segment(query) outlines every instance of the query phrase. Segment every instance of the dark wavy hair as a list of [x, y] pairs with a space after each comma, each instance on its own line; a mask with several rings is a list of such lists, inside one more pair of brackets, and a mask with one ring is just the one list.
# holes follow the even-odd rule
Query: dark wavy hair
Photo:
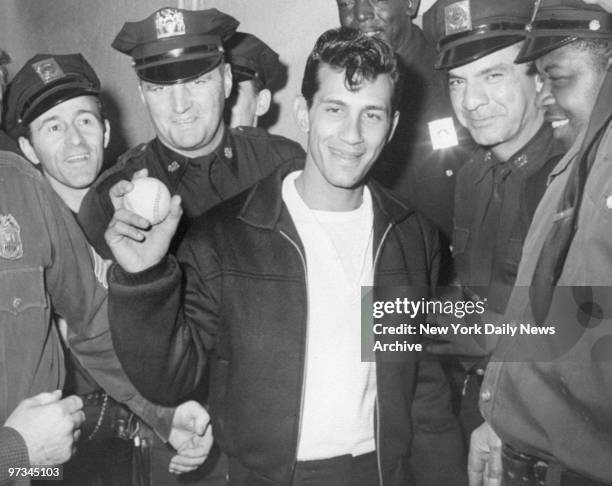
[[336, 69], [345, 71], [345, 85], [351, 92], [359, 89], [364, 81], [372, 81], [382, 74], [388, 74], [393, 82], [392, 110], [397, 110], [401, 99], [398, 65], [397, 59], [391, 48], [383, 41], [375, 37], [368, 36], [355, 29], [342, 27], [326, 31], [319, 37], [307, 61], [303, 78], [301, 91], [310, 109], [312, 105], [313, 98], [319, 87], [319, 80], [318, 73], [320, 64], [324, 63]]

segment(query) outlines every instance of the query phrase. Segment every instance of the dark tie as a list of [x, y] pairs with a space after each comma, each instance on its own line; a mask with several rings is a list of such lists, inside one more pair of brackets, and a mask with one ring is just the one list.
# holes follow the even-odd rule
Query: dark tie
[[547, 236], [536, 264], [530, 289], [530, 298], [533, 315], [538, 325], [543, 325], [548, 314], [555, 286], [562, 272], [567, 255], [577, 227], [579, 210], [587, 177], [595, 159], [597, 151], [606, 127], [612, 116], [612, 110], [609, 103], [612, 98], [612, 73], [608, 72], [598, 96], [583, 142], [576, 156], [557, 210], [557, 218]]

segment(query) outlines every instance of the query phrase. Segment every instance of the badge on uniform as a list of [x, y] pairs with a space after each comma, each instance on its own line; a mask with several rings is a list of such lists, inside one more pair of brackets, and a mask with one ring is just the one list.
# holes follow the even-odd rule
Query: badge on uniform
[[231, 159], [233, 156], [233, 151], [231, 147], [227, 146], [224, 149], [224, 154], [226, 158]]
[[65, 77], [65, 74], [54, 58], [49, 58], [37, 62], [32, 64], [32, 68], [37, 74], [45, 85], [55, 80], [60, 78]]
[[23, 248], [20, 233], [20, 227], [15, 218], [10, 214], [6, 215], [0, 215], [0, 257], [9, 260], [15, 260], [21, 258], [23, 255]]
[[165, 8], [156, 13], [155, 22], [157, 37], [158, 39], [180, 35], [184, 35], [186, 31], [183, 14], [178, 10], [171, 8]]
[[433, 150], [443, 149], [457, 146], [459, 143], [453, 120], [451, 117], [434, 120], [428, 123], [429, 132]]
[[450, 4], [444, 8], [445, 16], [445, 35], [450, 35], [472, 30], [472, 25], [471, 12], [469, 0], [464, 0]]

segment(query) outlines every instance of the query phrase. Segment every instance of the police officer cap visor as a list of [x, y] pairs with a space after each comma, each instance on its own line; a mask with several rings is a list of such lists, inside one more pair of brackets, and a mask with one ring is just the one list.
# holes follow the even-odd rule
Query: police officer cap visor
[[155, 84], [167, 85], [191, 81], [211, 71], [220, 65], [224, 57], [223, 52], [218, 51], [205, 57], [198, 57], [194, 59], [182, 59], [169, 63], [151, 64], [141, 67], [136, 67], [136, 73], [141, 80]]
[[502, 49], [522, 41], [525, 37], [521, 34], [500, 36], [476, 39], [470, 42], [459, 44], [455, 46], [444, 49], [439, 53], [438, 59], [435, 65], [435, 69], [451, 69], [470, 63]]
[[21, 111], [21, 124], [26, 126], [41, 115], [52, 108], [64, 102], [77, 97], [86, 95], [99, 96], [100, 91], [88, 82], [72, 78], [74, 79], [67, 79], [59, 80], [56, 86], [47, 86], [41, 95], [35, 95], [30, 98], [31, 101], [25, 103]]
[[540, 37], [528, 37], [522, 47], [515, 61], [515, 63], [519, 64], [533, 61], [552, 51], [572, 42], [578, 39], [578, 36], [558, 35], [550, 35], [552, 36]]

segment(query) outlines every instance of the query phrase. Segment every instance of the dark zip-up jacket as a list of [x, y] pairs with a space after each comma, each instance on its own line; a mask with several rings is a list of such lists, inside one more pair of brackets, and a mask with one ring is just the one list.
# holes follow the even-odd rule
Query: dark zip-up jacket
[[[126, 371], [144, 395], [163, 403], [174, 403], [194, 390], [205, 377], [206, 364], [210, 364], [211, 382], [210, 404], [215, 436], [230, 458], [230, 478], [236, 466], [247, 485], [289, 485], [291, 480], [299, 437], [307, 325], [308, 301], [304, 249], [281, 195], [282, 179], [289, 169], [282, 168], [247, 191], [194, 221], [176, 257], [170, 256], [158, 265], [138, 274], [125, 273], [115, 264], [109, 273], [110, 289], [109, 309], [115, 346]], [[438, 257], [437, 234], [422, 218], [373, 181], [369, 186], [372, 194], [374, 213], [374, 250], [375, 284], [380, 287], [403, 286], [407, 299], [418, 300], [428, 296]], [[414, 392], [417, 363], [409, 357], [399, 362], [384, 362], [377, 353], [377, 416], [376, 439], [379, 464], [384, 486], [409, 484], [404, 472], [412, 431], [410, 412]], [[415, 341], [418, 336], [402, 336]]]

